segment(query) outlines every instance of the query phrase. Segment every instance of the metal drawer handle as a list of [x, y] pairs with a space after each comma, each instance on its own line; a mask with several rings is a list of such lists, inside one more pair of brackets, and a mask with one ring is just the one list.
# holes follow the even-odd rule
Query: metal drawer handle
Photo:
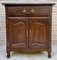
[[31, 13], [27, 13], [27, 10], [25, 9], [21, 12], [28, 14], [35, 13], [35, 10], [33, 9], [31, 9]]
[[32, 8], [31, 13], [34, 13], [36, 11], [33, 9]]
[[25, 9], [21, 12], [26, 13], [27, 13], [27, 10]]

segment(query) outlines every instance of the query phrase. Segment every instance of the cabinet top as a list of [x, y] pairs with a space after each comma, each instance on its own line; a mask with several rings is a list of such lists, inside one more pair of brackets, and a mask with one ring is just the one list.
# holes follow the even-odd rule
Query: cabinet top
[[50, 6], [51, 5], [52, 6], [56, 4], [54, 3], [2, 3], [3, 5], [10, 6], [18, 6], [16, 5], [25, 6], [35, 6], [39, 5], [46, 6]]

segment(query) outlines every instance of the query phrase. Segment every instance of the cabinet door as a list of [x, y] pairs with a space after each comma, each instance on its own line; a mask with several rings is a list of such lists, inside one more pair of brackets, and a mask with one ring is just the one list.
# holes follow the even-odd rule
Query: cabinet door
[[30, 23], [29, 36], [29, 44], [30, 48], [42, 48], [46, 47], [47, 42], [46, 38], [48, 37], [46, 37], [47, 31], [47, 21], [49, 20], [43, 19], [33, 19], [29, 21], [31, 22]]
[[27, 34], [26, 36], [27, 32], [26, 34], [28, 28], [27, 25], [27, 19], [25, 18], [20, 17], [22, 18], [16, 18], [12, 17], [14, 18], [9, 18], [8, 20], [9, 24], [8, 22], [9, 32], [8, 31], [9, 36], [9, 40], [11, 45], [11, 48], [26, 48], [27, 46]]

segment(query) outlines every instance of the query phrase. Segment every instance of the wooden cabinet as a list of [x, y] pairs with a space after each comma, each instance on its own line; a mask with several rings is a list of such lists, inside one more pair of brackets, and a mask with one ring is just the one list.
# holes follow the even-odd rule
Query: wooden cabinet
[[51, 31], [52, 17], [52, 5], [54, 5], [54, 3], [50, 3], [44, 4], [46, 3], [42, 4], [43, 3], [37, 4], [17, 4], [19, 3], [15, 4], [9, 3], [11, 4], [7, 3], [2, 3], [5, 5], [6, 15], [6, 26], [7, 40], [7, 55], [8, 59], [10, 56], [10, 52], [13, 51], [29, 52], [33, 52], [40, 51], [38, 52], [43, 51], [47, 51], [48, 53], [48, 57], [51, 57]]

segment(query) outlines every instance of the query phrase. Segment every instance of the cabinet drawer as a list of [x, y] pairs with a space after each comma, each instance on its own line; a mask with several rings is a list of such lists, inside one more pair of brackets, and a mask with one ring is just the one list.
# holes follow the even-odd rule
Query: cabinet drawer
[[7, 7], [7, 12], [8, 16], [25, 16], [23, 17], [27, 16], [31, 16], [29, 17], [34, 16], [49, 16], [50, 14], [50, 7], [48, 6], [44, 7], [46, 6], [9, 6], [11, 7]]

